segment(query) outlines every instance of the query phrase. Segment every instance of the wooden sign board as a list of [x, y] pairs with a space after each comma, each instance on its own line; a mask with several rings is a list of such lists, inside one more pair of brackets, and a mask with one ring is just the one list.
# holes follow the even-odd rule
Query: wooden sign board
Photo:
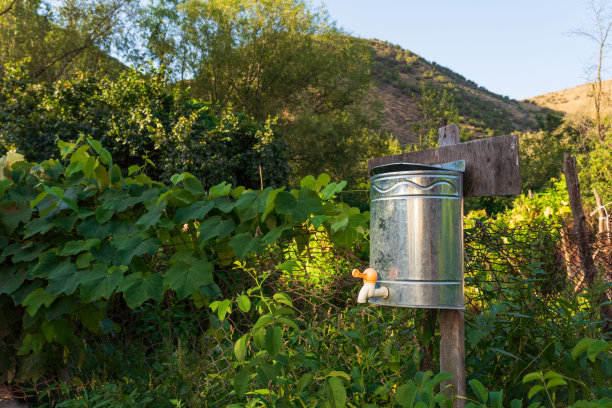
[[468, 142], [443, 146], [438, 148], [370, 159], [368, 163], [369, 170], [377, 166], [394, 163], [415, 163], [429, 165], [465, 160], [466, 168], [463, 181], [464, 185], [464, 197], [494, 196], [501, 195], [514, 195], [521, 194], [521, 185], [519, 155], [519, 144], [517, 134], [480, 139]]

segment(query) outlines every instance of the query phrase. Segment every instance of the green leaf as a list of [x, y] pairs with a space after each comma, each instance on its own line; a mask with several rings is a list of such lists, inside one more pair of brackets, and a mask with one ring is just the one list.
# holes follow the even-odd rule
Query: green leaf
[[296, 330], [297, 331], [299, 331], [299, 327], [295, 321], [286, 317], [279, 317], [275, 320], [279, 323], [285, 324], [286, 325]]
[[26, 311], [30, 316], [34, 316], [41, 306], [49, 307], [58, 296], [44, 293], [44, 288], [39, 288], [26, 296], [21, 305], [26, 307]]
[[523, 377], [523, 384], [524, 384], [528, 382], [536, 380], [543, 381], [543, 376], [541, 372], [534, 372], [528, 374]]
[[248, 296], [243, 294], [244, 295], [241, 295], [236, 299], [239, 309], [245, 313], [249, 312], [251, 308], [251, 302]]
[[52, 270], [48, 276], [49, 284], [45, 290], [45, 294], [58, 295], [64, 293], [68, 295], [72, 294], [77, 288], [80, 282], [80, 274], [77, 270], [76, 265], [67, 260], [66, 260]]
[[522, 399], [513, 399], [511, 402], [511, 408], [522, 408]]
[[245, 333], [234, 345], [234, 352], [236, 359], [236, 360], [240, 362], [245, 360], [247, 351], [247, 345], [249, 338], [249, 333]]
[[588, 348], [594, 341], [593, 339], [585, 338], [583, 338], [576, 344], [572, 350], [571, 355], [572, 359], [575, 359], [588, 349]]
[[561, 378], [554, 378], [546, 383], [546, 387], [549, 389], [560, 385], [567, 385], [567, 382]]
[[74, 325], [72, 322], [65, 320], [53, 320], [43, 322], [41, 326], [41, 330], [46, 339], [48, 343], [55, 342], [62, 344], [66, 344], [71, 338], [74, 334]]
[[286, 188], [282, 187], [280, 188], [272, 190], [267, 196], [264, 211], [261, 218], [261, 222], [265, 221], [265, 220], [270, 213], [275, 207], [275, 203], [277, 195]]
[[266, 315], [262, 315], [257, 321], [253, 327], [252, 330], [254, 332], [261, 328], [262, 328], [268, 325], [273, 322], [273, 319], [271, 315], [267, 314]]
[[45, 343], [46, 343], [44, 335], [41, 333], [37, 333], [33, 334], [29, 332], [25, 337], [20, 348], [17, 353], [17, 355], [25, 355], [31, 352], [37, 353], [41, 351]]
[[247, 254], [252, 252], [257, 253], [261, 252], [267, 246], [262, 241], [257, 238], [252, 236], [251, 233], [241, 233], [243, 234], [238, 234], [232, 237], [229, 242], [229, 245], [233, 248], [234, 252], [239, 259], [243, 259]]
[[160, 204], [151, 209], [146, 213], [144, 214], [137, 220], [136, 225], [139, 230], [143, 231], [148, 229], [156, 224], [160, 218], [162, 214], [164, 209], [164, 205]]
[[235, 227], [235, 223], [231, 220], [223, 219], [219, 216], [215, 216], [208, 218], [201, 223], [199, 229], [200, 234], [199, 241], [201, 246], [207, 241], [213, 238], [219, 237], [218, 238], [222, 239], [229, 235], [233, 231]]
[[220, 320], [224, 320], [227, 314], [232, 312], [231, 311], [231, 307], [232, 301], [228, 299], [227, 299], [220, 301], [220, 302], [217, 308], [217, 313], [219, 317]]
[[200, 195], [204, 193], [204, 190], [201, 181], [194, 177], [191, 177], [184, 180], [183, 181], [183, 185], [186, 190], [195, 195]]
[[324, 187], [328, 185], [331, 180], [331, 179], [329, 175], [325, 173], [321, 173], [317, 178], [316, 183], [316, 189], [317, 191]]
[[543, 385], [537, 384], [532, 387], [531, 388], [528, 393], [528, 398], [530, 399], [536, 394], [541, 391], [545, 389], [545, 388]]
[[266, 329], [265, 340], [265, 346], [266, 350], [272, 358], [276, 358], [279, 353], [283, 343], [282, 334], [282, 329], [277, 326], [271, 326]]
[[209, 195], [213, 198], [224, 196], [226, 196], [230, 193], [231, 189], [231, 184], [227, 184], [226, 182], [223, 182], [219, 184], [210, 188], [209, 193]]
[[111, 185], [113, 185], [120, 182], [122, 178], [121, 175], [121, 171], [118, 165], [113, 163], [110, 174], [110, 179]]
[[44, 234], [50, 230], [55, 226], [48, 217], [39, 217], [41, 218], [36, 218], [27, 223], [24, 227], [27, 233], [23, 238], [28, 238], [37, 234]]
[[489, 391], [490, 407], [493, 408], [502, 408], [503, 395], [503, 391], [491, 391], [490, 393]]
[[89, 239], [87, 240], [78, 240], [70, 241], [66, 242], [63, 248], [59, 251], [58, 255], [65, 256], [74, 255], [85, 251], [89, 251], [93, 248], [99, 249], [100, 245], [100, 239]]
[[544, 374], [543, 378], [546, 380], [558, 378], [562, 378], [562, 375], [554, 371], [550, 370]]
[[143, 240], [138, 236], [128, 237], [124, 236], [122, 237], [116, 237], [111, 240], [111, 245], [117, 249], [121, 264], [128, 265], [131, 263], [133, 257], [142, 255], [146, 253], [152, 255], [156, 253], [159, 248], [159, 241], [154, 237]]
[[161, 301], [163, 294], [163, 279], [160, 275], [153, 273], [146, 273], [138, 272], [127, 276], [120, 282], [118, 289], [119, 292], [123, 292], [126, 303], [132, 309], [137, 307], [147, 300], [152, 299], [156, 301]]
[[315, 191], [306, 188], [299, 190], [299, 194], [297, 199], [290, 193], [285, 191], [279, 192], [276, 198], [276, 211], [281, 214], [290, 215], [295, 222], [303, 222], [311, 215], [318, 212], [321, 212], [323, 208], [320, 197]]
[[328, 390], [327, 395], [327, 400], [329, 404], [332, 408], [340, 408], [345, 406], [347, 399], [346, 390], [344, 385], [340, 379], [336, 377], [331, 377], [327, 379]]
[[205, 217], [208, 213], [214, 206], [214, 202], [198, 201], [188, 206], [180, 208], [176, 211], [174, 218], [174, 222], [177, 224], [184, 224], [190, 221], [195, 219], [199, 220]]
[[180, 261], [171, 266], [167, 271], [164, 278], [164, 286], [174, 290], [178, 296], [182, 299], [196, 292], [204, 285], [208, 285], [213, 283], [213, 269], [210, 263], [204, 259], [190, 265], [185, 262]]
[[299, 396], [308, 385], [309, 385], [313, 378], [313, 374], [311, 373], [305, 373], [300, 379], [297, 384], [296, 389], [296, 395]]
[[42, 243], [37, 243], [30, 246], [24, 245], [21, 250], [16, 253], [12, 256], [12, 263], [25, 262], [30, 262], [35, 260], [39, 258], [41, 253], [49, 247], [49, 243], [40, 242]]
[[450, 373], [446, 372], [440, 372], [433, 377], [431, 381], [431, 386], [434, 387], [442, 382], [451, 380], [454, 376]]
[[476, 379], [471, 379], [469, 383], [476, 396], [479, 398], [482, 403], [486, 404], [488, 397], [488, 393], [486, 389], [481, 382]]
[[596, 340], [588, 346], [587, 351], [587, 356], [591, 362], [595, 362], [596, 357], [597, 359], [598, 354], [608, 349], [609, 349], [608, 343], [606, 341], [602, 340]]
[[345, 187], [347, 183], [346, 181], [343, 181], [339, 183], [332, 183], [326, 186], [321, 192], [323, 200], [327, 200], [331, 198], [337, 193], [341, 191]]
[[271, 230], [262, 237], [262, 240], [265, 244], [270, 245], [277, 241], [281, 236], [283, 232], [292, 228], [291, 225], [285, 224], [282, 225], [277, 227]]
[[250, 373], [248, 369], [243, 369], [237, 374], [234, 380], [234, 389], [238, 398], [243, 398], [245, 395], [248, 388]]
[[398, 387], [395, 394], [395, 401], [404, 408], [412, 408], [414, 404], [415, 396], [416, 398], [417, 387], [413, 382], [409, 382]]
[[346, 372], [342, 371], [332, 371], [325, 375], [326, 379], [328, 377], [340, 377], [346, 379], [349, 383], [351, 380], [351, 379], [349, 375]]
[[31, 209], [28, 201], [23, 201], [17, 202], [8, 200], [0, 202], [0, 225], [4, 227], [7, 235], [11, 235], [20, 223], [26, 223], [31, 218]]
[[4, 267], [0, 268], [0, 295], [5, 294], [9, 295], [21, 287], [21, 286], [25, 280], [27, 272], [26, 268], [19, 268], [14, 266], [12, 267]]
[[99, 263], [94, 265], [92, 269], [87, 271], [83, 272], [81, 279], [81, 292], [83, 299], [90, 302], [104, 298], [107, 299], [111, 296], [121, 281], [128, 268], [126, 266], [118, 267], [104, 265]]

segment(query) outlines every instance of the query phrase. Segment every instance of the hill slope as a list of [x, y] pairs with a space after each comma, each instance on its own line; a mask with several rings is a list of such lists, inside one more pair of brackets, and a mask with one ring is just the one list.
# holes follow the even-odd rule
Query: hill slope
[[[579, 86], [549, 93], [529, 98], [525, 101], [531, 101], [541, 106], [556, 110], [562, 112], [571, 117], [584, 115], [593, 117], [593, 111], [592, 88], [593, 84], [585, 84]], [[612, 115], [612, 80], [602, 81], [602, 89], [604, 93], [604, 99], [602, 102], [602, 115]]]
[[419, 139], [411, 124], [420, 120], [417, 103], [421, 90], [421, 83], [447, 90], [453, 95], [462, 120], [459, 126], [469, 129], [475, 137], [505, 134], [518, 130], [533, 130], [537, 128], [536, 114], [546, 115], [550, 110], [527, 101], [517, 101], [491, 92], [458, 74], [433, 62], [429, 62], [415, 54], [396, 45], [376, 40], [363, 40], [369, 42], [374, 54], [374, 62], [372, 72], [375, 85], [374, 91], [383, 104], [383, 130], [389, 131], [402, 143], [410, 143]]

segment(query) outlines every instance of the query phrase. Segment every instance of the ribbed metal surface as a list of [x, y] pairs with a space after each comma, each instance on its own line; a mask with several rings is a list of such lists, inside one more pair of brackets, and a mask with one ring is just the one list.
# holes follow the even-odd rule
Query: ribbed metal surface
[[392, 172], [375, 173], [371, 178], [371, 239], [370, 264], [379, 274], [378, 284], [389, 287], [390, 294], [387, 299], [373, 298], [371, 302], [382, 305], [423, 308], [463, 309], [463, 269], [462, 172], [433, 168], [424, 170], [422, 165], [413, 170], [407, 165], [402, 168], [394, 168]]

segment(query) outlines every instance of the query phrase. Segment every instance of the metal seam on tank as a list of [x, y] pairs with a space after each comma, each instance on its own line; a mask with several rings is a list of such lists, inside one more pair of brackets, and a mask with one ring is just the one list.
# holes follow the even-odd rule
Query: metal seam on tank
[[372, 198], [370, 202], [381, 201], [385, 201], [399, 199], [412, 199], [416, 198], [423, 199], [432, 199], [455, 200], [460, 200], [463, 198], [459, 196], [437, 194], [439, 195], [398, 195], [394, 196], [382, 197]]
[[435, 187], [439, 185], [449, 185], [452, 189], [456, 190], [456, 186], [448, 181], [444, 180], [438, 181], [426, 186], [422, 186], [413, 182], [409, 180], [403, 180], [394, 184], [388, 188], [382, 189], [372, 183], [372, 188], [374, 188], [378, 193], [382, 194], [386, 194], [395, 189], [404, 185], [408, 185], [423, 191], [430, 190]]

